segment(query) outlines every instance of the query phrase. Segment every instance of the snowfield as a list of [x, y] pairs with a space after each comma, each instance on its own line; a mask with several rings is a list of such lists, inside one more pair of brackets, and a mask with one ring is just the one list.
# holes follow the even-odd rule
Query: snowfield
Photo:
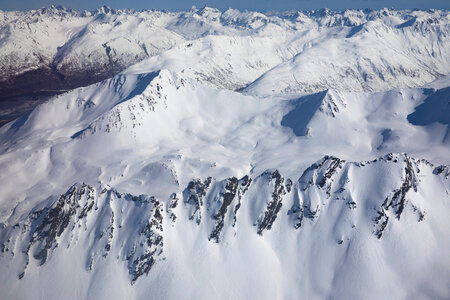
[[[183, 70], [193, 78], [227, 89], [245, 89], [250, 93], [269, 95], [276, 93], [311, 93], [331, 88], [349, 91], [382, 91], [403, 87], [417, 87], [450, 73], [449, 11], [445, 10], [350, 10], [336, 12], [325, 9], [303, 12], [268, 13], [246, 12], [230, 9], [223, 12], [213, 8], [193, 9], [186, 12], [116, 10], [104, 7], [94, 12], [80, 12], [53, 6], [27, 12], [0, 12], [0, 98], [5, 99], [11, 96], [42, 92], [57, 92], [91, 84], [111, 77], [137, 62], [151, 58], [154, 72], [162, 69]], [[143, 71], [150, 71], [147, 63]]]
[[[0, 12], [0, 62], [3, 78], [18, 78], [20, 72], [48, 67], [68, 77], [107, 79], [57, 95], [0, 129], [0, 299], [8, 299], [282, 299], [303, 298], [312, 299], [450, 299], [450, 132], [450, 27], [448, 11], [349, 10], [344, 12], [321, 11], [264, 14], [231, 10], [223, 12], [210, 8], [177, 13], [156, 11], [116, 11], [104, 8], [92, 13], [53, 7], [24, 13]], [[34, 34], [41, 37], [33, 46], [20, 42]], [[42, 59], [34, 62], [28, 47], [35, 47]]]

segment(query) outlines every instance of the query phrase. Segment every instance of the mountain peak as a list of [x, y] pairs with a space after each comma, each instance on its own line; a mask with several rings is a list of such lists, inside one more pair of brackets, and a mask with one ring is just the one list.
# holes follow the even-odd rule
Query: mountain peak
[[0, 128], [0, 266], [0, 299], [35, 298], [37, 292], [44, 299], [145, 299], [149, 296], [162, 299], [231, 298], [281, 299], [364, 298], [449, 298], [450, 263], [448, 259], [450, 194], [449, 100], [450, 70], [448, 39], [450, 31], [448, 11], [384, 10], [324, 10], [263, 13], [230, 9], [224, 12], [207, 7], [186, 12], [116, 10], [105, 6], [94, 12], [78, 13], [56, 7], [28, 12], [0, 12], [0, 98], [33, 93], [18, 100], [39, 105], [17, 118], [11, 115], [3, 119], [12, 120]]

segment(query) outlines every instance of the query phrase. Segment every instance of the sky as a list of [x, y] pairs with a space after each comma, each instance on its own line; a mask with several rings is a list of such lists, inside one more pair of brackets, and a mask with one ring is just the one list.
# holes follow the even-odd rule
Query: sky
[[232, 0], [228, 1], [220, 0], [207, 0], [209, 1], [192, 0], [92, 0], [0, 0], [0, 10], [24, 10], [36, 9], [44, 6], [59, 5], [78, 10], [93, 10], [104, 5], [114, 8], [132, 8], [137, 10], [154, 8], [175, 11], [188, 10], [193, 6], [200, 8], [206, 6], [214, 7], [223, 10], [230, 8], [236, 8], [242, 10], [254, 10], [264, 12], [268, 11], [303, 10], [308, 10], [321, 8], [325, 7], [336, 10], [340, 10], [350, 8], [370, 8], [379, 9], [384, 7], [400, 9], [412, 8], [427, 9], [433, 8], [444, 9], [450, 9], [450, 0], [344, 0]]

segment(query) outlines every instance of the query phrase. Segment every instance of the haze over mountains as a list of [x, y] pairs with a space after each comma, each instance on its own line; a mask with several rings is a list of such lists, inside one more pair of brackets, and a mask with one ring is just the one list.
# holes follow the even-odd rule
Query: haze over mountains
[[257, 298], [264, 299], [282, 298], [337, 299], [423, 298], [444, 299], [450, 298], [450, 222], [447, 216], [450, 211], [450, 16], [447, 10], [348, 10], [341, 12], [326, 10], [264, 14], [230, 9], [224, 12], [207, 7], [186, 12], [114, 10], [104, 7], [94, 12], [77, 12], [57, 6], [28, 12], [0, 12], [0, 93], [3, 98], [67, 90], [0, 128], [0, 298], [101, 299]]

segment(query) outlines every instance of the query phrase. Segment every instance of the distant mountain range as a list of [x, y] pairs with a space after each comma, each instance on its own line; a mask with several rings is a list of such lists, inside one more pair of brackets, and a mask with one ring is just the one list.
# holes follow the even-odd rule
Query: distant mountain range
[[59, 6], [26, 12], [0, 12], [0, 93], [3, 99], [46, 92], [49, 99], [0, 128], [0, 299], [448, 299], [450, 295], [450, 132], [450, 12], [443, 10], [349, 10], [341, 12], [326, 10], [264, 14], [230, 9], [224, 12], [207, 7], [186, 12], [114, 10], [104, 7], [94, 12], [77, 12]]
[[[257, 85], [263, 85], [265, 89], [257, 88], [265, 93], [280, 92], [314, 92], [328, 88], [362, 91], [377, 91], [400, 87], [413, 87], [422, 85], [449, 73], [449, 12], [444, 10], [419, 11], [413, 10], [347, 10], [339, 13], [325, 9], [314, 11], [265, 14], [254, 12], [242, 12], [231, 9], [224, 12], [207, 7], [186, 12], [116, 10], [104, 7], [94, 12], [80, 12], [54, 6], [26, 12], [0, 12], [0, 94], [3, 99], [16, 95], [55, 91], [62, 91], [94, 83], [110, 77], [138, 62], [151, 57], [162, 67], [167, 64], [176, 65], [202, 80], [230, 89], [245, 88], [250, 91], [255, 90]], [[273, 76], [277, 77], [277, 87], [272, 86]], [[186, 61], [175, 63], [174, 59]]]

